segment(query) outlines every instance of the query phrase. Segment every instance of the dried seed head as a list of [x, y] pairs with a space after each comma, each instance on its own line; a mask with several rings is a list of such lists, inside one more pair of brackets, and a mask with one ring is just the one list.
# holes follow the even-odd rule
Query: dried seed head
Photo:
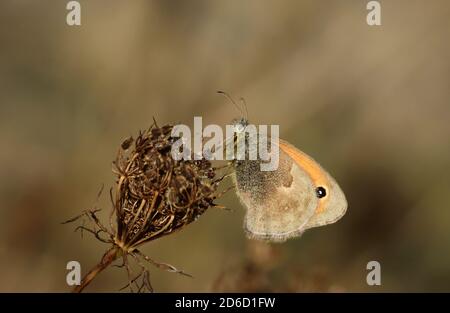
[[118, 177], [114, 207], [117, 218], [117, 227], [116, 242], [121, 246], [131, 250], [143, 243], [169, 234], [181, 228], [194, 221], [210, 207], [215, 205], [213, 202], [217, 196], [217, 189], [218, 181], [213, 180], [216, 175], [215, 170], [208, 160], [191, 161], [185, 160], [177, 161], [172, 158], [171, 153], [172, 144], [180, 138], [171, 137], [172, 126], [167, 125], [160, 127], [154, 126], [145, 132], [141, 132], [134, 142], [134, 146], [131, 150], [133, 139], [129, 138], [122, 144], [117, 158], [114, 163]]

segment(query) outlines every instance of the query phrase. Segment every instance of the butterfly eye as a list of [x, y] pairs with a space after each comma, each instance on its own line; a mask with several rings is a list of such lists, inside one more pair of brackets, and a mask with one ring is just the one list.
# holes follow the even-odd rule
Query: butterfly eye
[[326, 189], [323, 187], [320, 186], [316, 188], [316, 195], [318, 198], [322, 198], [326, 196], [327, 192], [326, 194]]

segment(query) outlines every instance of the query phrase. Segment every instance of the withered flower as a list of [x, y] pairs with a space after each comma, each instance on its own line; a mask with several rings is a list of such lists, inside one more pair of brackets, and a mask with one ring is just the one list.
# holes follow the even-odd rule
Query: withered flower
[[[138, 247], [145, 243], [170, 234], [193, 222], [210, 207], [220, 207], [213, 202], [225, 192], [219, 193], [217, 189], [224, 176], [217, 177], [216, 170], [208, 160], [174, 160], [171, 155], [171, 149], [173, 144], [178, 138], [171, 137], [172, 125], [167, 125], [159, 127], [155, 124], [144, 132], [140, 132], [135, 141], [130, 137], [122, 143], [115, 161], [113, 171], [117, 176], [115, 190], [111, 189], [110, 192], [113, 209], [110, 216], [110, 228], [105, 227], [99, 220], [96, 214], [99, 210], [94, 208], [86, 211], [81, 215], [66, 222], [71, 222], [83, 216], [88, 218], [94, 224], [93, 228], [78, 226], [77, 230], [85, 230], [94, 234], [97, 239], [112, 245], [110, 249], [104, 254], [99, 264], [90, 271], [73, 291], [80, 292], [88, 285], [97, 274], [107, 267], [115, 260], [121, 257], [129, 275], [129, 281], [126, 287], [133, 291], [133, 285], [140, 291], [153, 291], [149, 278], [149, 273], [143, 263], [145, 261], [165, 270], [190, 276], [168, 264], [156, 262], [141, 252]], [[141, 269], [140, 273], [135, 277], [131, 277], [131, 270], [127, 259], [128, 255], [134, 258]]]

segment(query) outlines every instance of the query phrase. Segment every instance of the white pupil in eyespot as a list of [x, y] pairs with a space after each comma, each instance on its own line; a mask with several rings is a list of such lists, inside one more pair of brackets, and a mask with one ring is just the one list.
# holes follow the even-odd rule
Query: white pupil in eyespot
[[316, 190], [316, 195], [318, 198], [322, 198], [326, 196], [326, 189], [320, 186], [321, 187], [317, 187]]

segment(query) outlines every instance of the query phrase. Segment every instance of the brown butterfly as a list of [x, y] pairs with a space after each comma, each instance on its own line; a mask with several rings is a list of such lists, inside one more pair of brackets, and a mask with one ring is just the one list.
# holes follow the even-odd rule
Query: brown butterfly
[[[301, 235], [305, 230], [333, 223], [340, 219], [346, 213], [347, 203], [344, 193], [331, 175], [326, 171], [313, 159], [286, 141], [280, 139], [277, 145], [271, 141], [271, 149], [279, 147], [279, 159], [278, 168], [273, 171], [260, 171], [261, 160], [251, 160], [233, 161], [234, 171], [233, 178], [236, 188], [236, 193], [247, 210], [244, 223], [244, 227], [248, 238], [279, 242]], [[244, 129], [248, 124], [246, 119], [240, 119], [237, 123], [240, 129]]]

